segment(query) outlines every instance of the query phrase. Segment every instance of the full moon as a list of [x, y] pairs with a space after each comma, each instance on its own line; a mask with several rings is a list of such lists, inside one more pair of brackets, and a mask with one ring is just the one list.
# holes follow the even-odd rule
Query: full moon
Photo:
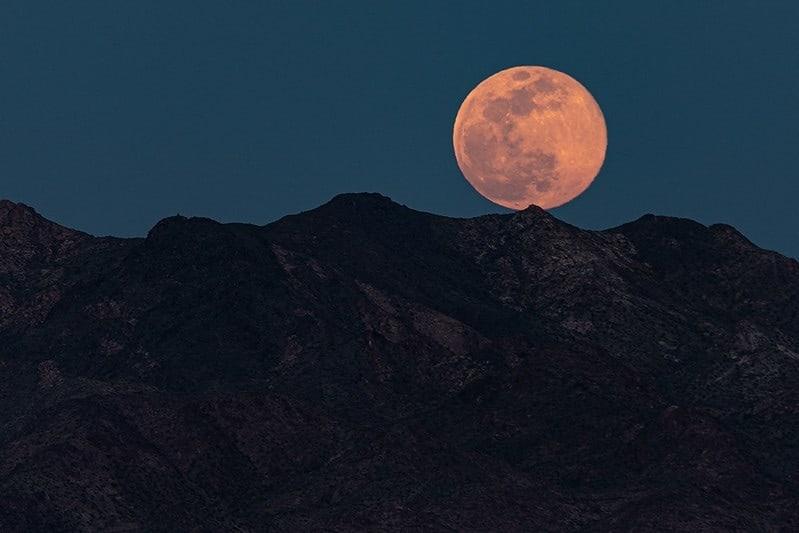
[[567, 74], [541, 66], [520, 66], [501, 71], [484, 80], [467, 95], [458, 112], [454, 125], [453, 142], [457, 163], [467, 180], [483, 196], [495, 203], [512, 209], [521, 210], [533, 204], [545, 209], [561, 206], [577, 197], [592, 183], [603, 163], [607, 145], [607, 131], [603, 115], [596, 101], [585, 87]]

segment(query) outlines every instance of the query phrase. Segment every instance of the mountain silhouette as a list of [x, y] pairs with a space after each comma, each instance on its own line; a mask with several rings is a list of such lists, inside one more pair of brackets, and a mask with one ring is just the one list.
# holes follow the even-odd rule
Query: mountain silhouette
[[799, 529], [799, 263], [756, 246], [731, 227], [651, 215], [606, 231], [586, 231], [565, 223], [536, 207], [512, 214], [455, 219], [414, 211], [378, 194], [344, 194], [317, 208], [264, 225], [222, 224], [203, 218], [170, 217], [158, 223], [145, 238], [98, 238], [51, 223], [23, 204], [0, 203], [0, 531], [271, 531], [794, 530]]

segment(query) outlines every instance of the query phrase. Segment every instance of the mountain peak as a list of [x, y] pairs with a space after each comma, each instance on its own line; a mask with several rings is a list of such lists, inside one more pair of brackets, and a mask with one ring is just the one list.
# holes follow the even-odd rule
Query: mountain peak
[[373, 192], [352, 192], [350, 193], [341, 193], [334, 196], [328, 203], [370, 203], [387, 204], [389, 203], [399, 205], [389, 197], [379, 193]]
[[210, 236], [221, 232], [225, 233], [225, 225], [211, 219], [203, 217], [187, 217], [178, 214], [162, 219], [148, 232], [147, 239], [148, 242], [170, 242], [177, 245], [204, 240]]
[[520, 228], [527, 229], [537, 228], [538, 230], [545, 231], [553, 230], [556, 228], [565, 228], [570, 226], [556, 217], [546, 210], [536, 205], [531, 205], [526, 208], [512, 214], [510, 218], [513, 224]]
[[630, 225], [655, 227], [656, 226], [666, 228], [677, 228], [697, 230], [702, 231], [706, 226], [694, 220], [688, 218], [653, 214], [647, 213], [635, 220], [624, 225]]
[[519, 220], [530, 220], [528, 221], [539, 220], [560, 221], [559, 219], [546, 210], [536, 205], [531, 204], [531, 205], [524, 209], [516, 212], [512, 214], [513, 218]]
[[396, 202], [390, 198], [379, 193], [365, 192], [358, 193], [345, 193], [336, 195], [329, 201], [318, 208], [321, 210], [331, 210], [349, 212], [384, 211], [406, 209], [410, 209], [405, 206]]
[[542, 215], [549, 215], [548, 211], [539, 206], [534, 204], [530, 204], [527, 208], [517, 211], [517, 213], [531, 214]]
[[16, 203], [6, 199], [0, 199], [0, 224], [4, 225], [20, 221], [24, 219], [29, 219], [38, 218], [44, 220], [35, 210], [35, 209], [23, 203]]
[[354, 225], [367, 229], [370, 225], [383, 223], [392, 224], [401, 218], [416, 219], [437, 216], [414, 210], [398, 203], [388, 197], [378, 193], [340, 193], [327, 202], [313, 209], [293, 215], [289, 215], [280, 220], [268, 225], [273, 228], [289, 224], [314, 225], [316, 230], [330, 230], [341, 225]]
[[6, 200], [0, 200], [0, 273], [23, 273], [33, 264], [37, 264], [42, 261], [57, 261], [72, 254], [89, 236], [81, 232], [66, 228], [39, 215], [31, 206]]
[[39, 233], [48, 233], [54, 236], [86, 236], [83, 232], [67, 228], [40, 215], [34, 208], [22, 203], [18, 203], [4, 199], [0, 199], [0, 227], [6, 236], [14, 235], [19, 239], [23, 239], [32, 232]]
[[608, 232], [619, 232], [625, 234], [634, 241], [651, 243], [657, 249], [672, 249], [676, 243], [690, 243], [689, 247], [697, 249], [711, 247], [718, 247], [739, 250], [744, 248], [754, 250], [758, 248], [735, 228], [726, 224], [715, 224], [707, 226], [691, 219], [647, 214], [636, 220], [608, 230]]

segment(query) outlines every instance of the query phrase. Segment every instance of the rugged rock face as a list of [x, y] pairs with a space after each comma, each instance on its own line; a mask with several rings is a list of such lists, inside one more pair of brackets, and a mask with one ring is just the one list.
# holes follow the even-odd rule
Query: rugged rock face
[[159, 222], [145, 239], [98, 239], [48, 222], [23, 205], [0, 203], [0, 531], [352, 530], [796, 530], [799, 523], [799, 263], [756, 247], [732, 228], [652, 215], [604, 232], [581, 231], [534, 207], [516, 214], [454, 219], [416, 212], [375, 194], [340, 195], [324, 206], [262, 227], [174, 217]]

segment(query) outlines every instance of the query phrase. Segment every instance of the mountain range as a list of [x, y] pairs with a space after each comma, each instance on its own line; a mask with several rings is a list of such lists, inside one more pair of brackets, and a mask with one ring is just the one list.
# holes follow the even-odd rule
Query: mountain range
[[574, 227], [533, 206], [515, 213], [456, 219], [415, 211], [377, 194], [344, 194], [317, 208], [261, 226], [176, 216], [162, 220], [143, 238], [95, 237], [51, 223], [23, 204], [0, 200], [0, 531], [616, 531], [639, 530], [746, 531], [799, 530], [799, 262], [755, 246], [731, 226], [649, 215], [610, 230], [590, 231]]

